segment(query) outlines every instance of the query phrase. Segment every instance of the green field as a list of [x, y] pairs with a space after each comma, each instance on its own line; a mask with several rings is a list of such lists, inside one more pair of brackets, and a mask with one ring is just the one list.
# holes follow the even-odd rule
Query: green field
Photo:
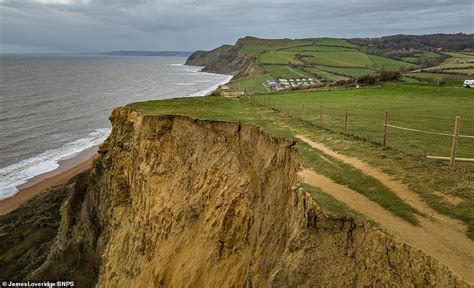
[[357, 51], [357, 49], [355, 48], [344, 47], [336, 46], [332, 46], [312, 45], [306, 45], [304, 46], [300, 46], [282, 49], [282, 51], [295, 52], [301, 53], [310, 52], [350, 52]]
[[345, 47], [354, 48], [358, 48], [357, 46], [351, 43], [344, 39], [328, 38], [316, 38], [316, 45], [335, 46]]
[[246, 77], [242, 78], [236, 83], [238, 92], [239, 91], [243, 91], [247, 90], [248, 92], [255, 93], [267, 93], [268, 91], [264, 86], [264, 82], [273, 78], [271, 76], [267, 74], [262, 74], [264, 75], [259, 75]]
[[[345, 108], [349, 109], [349, 132], [355, 135], [382, 143], [384, 114], [386, 110], [389, 114], [390, 123], [394, 125], [421, 130], [445, 133], [452, 133], [455, 116], [462, 116], [461, 134], [474, 135], [474, 91], [450, 87], [443, 88], [424, 85], [387, 85], [383, 88], [373, 88], [326, 91], [313, 91], [293, 93], [275, 94], [270, 96], [289, 110], [297, 111], [304, 102], [307, 117], [315, 123], [319, 123], [320, 104], [324, 105], [324, 127], [337, 131], [343, 131]], [[420, 155], [428, 155], [449, 156], [452, 138], [444, 136], [431, 135], [400, 130], [390, 129], [389, 145], [410, 153]], [[459, 143], [458, 157], [474, 158], [474, 139], [461, 139]]]
[[[450, 133], [453, 128], [454, 118], [457, 114], [462, 117], [461, 135], [474, 135], [474, 118], [472, 112], [474, 108], [474, 90], [451, 87], [432, 86], [424, 84], [391, 84], [380, 88], [364, 88], [358, 89], [278, 93], [233, 99], [217, 96], [186, 98], [136, 103], [129, 106], [146, 114], [172, 114], [187, 115], [202, 119], [237, 121], [254, 124], [275, 135], [285, 137], [303, 134], [342, 153], [363, 159], [404, 181], [432, 207], [439, 212], [461, 220], [469, 225], [468, 235], [474, 239], [474, 216], [471, 209], [474, 204], [474, 196], [472, 192], [474, 165], [469, 163], [459, 163], [455, 169], [448, 167], [446, 162], [425, 159], [423, 155], [431, 154], [443, 156], [448, 156], [450, 151], [451, 137], [417, 133], [389, 128], [388, 135], [388, 144], [390, 148], [385, 149], [379, 144], [382, 140], [384, 111], [389, 111], [389, 124], [434, 132]], [[416, 213], [390, 190], [375, 179], [301, 142], [296, 144], [302, 165], [326, 176], [368, 197], [389, 211], [411, 223], [416, 223]], [[312, 191], [313, 196], [319, 200], [320, 205], [327, 205], [327, 209], [347, 213], [347, 208], [319, 191]], [[458, 157], [474, 157], [474, 138], [461, 138], [459, 144]], [[349, 113], [349, 135], [342, 135], [345, 110], [347, 106]], [[438, 195], [440, 193], [457, 197], [463, 200], [457, 204], [451, 204]], [[323, 104], [323, 130], [319, 126], [319, 108]], [[301, 106], [305, 104], [305, 119], [302, 119]], [[249, 78], [244, 83], [259, 82], [255, 79]]]
[[417, 62], [426, 59], [431, 59], [441, 57], [441, 55], [437, 53], [430, 51], [426, 51], [422, 52], [416, 53], [412, 56], [404, 57], [401, 59], [406, 62], [416, 63]]
[[368, 55], [369, 58], [373, 64], [372, 64], [371, 68], [374, 68], [379, 70], [394, 71], [398, 71], [403, 68], [408, 69], [412, 68], [416, 68], [417, 66], [411, 63], [404, 62], [386, 58], [374, 55]]
[[296, 68], [292, 68], [285, 65], [263, 65], [264, 69], [270, 74], [273, 79], [280, 78], [296, 78], [307, 77], [311, 77], [311, 75], [307, 73]]
[[322, 70], [328, 67], [319, 66], [315, 66], [315, 67], [309, 69], [313, 74], [317, 75], [322, 78], [332, 82], [333, 81], [346, 80], [349, 78], [347, 77], [338, 75]]
[[463, 85], [462, 84], [462, 81], [466, 79], [466, 76], [453, 74], [433, 73], [421, 72], [417, 72], [419, 73], [410, 73], [405, 75], [410, 76], [422, 79], [432, 79], [439, 82], [444, 81], [454, 80], [458, 80], [459, 82], [459, 86]]
[[448, 56], [450, 57], [444, 60], [444, 62], [437, 66], [432, 67], [425, 69], [428, 70], [440, 70], [449, 69], [464, 68], [468, 68], [474, 66], [474, 55], [466, 53], [456, 53], [450, 52], [452, 53], [443, 53]]
[[261, 54], [259, 54], [258, 59], [258, 63], [265, 64], [290, 64], [288, 63], [295, 64], [302, 64], [302, 62], [296, 59], [295, 58], [295, 53], [289, 52], [283, 52], [277, 51], [279, 52], [268, 52]]
[[344, 68], [340, 67], [322, 66], [317, 66], [321, 69], [327, 71], [345, 75], [351, 77], [358, 77], [376, 72], [375, 70], [363, 68]]
[[372, 62], [367, 54], [358, 51], [356, 52], [317, 52], [305, 54], [306, 56], [303, 58], [307, 61], [313, 63], [317, 65], [333, 66], [356, 67], [371, 67], [373, 63]]

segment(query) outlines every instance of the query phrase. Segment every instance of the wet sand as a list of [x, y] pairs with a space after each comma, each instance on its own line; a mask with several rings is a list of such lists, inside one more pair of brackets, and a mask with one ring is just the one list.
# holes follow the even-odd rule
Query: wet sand
[[13, 196], [0, 201], [0, 215], [4, 215], [12, 211], [28, 200], [54, 186], [66, 182], [72, 177], [90, 168], [93, 159], [98, 155], [97, 153], [98, 145], [81, 152], [73, 158], [59, 161], [59, 167], [55, 170], [39, 175], [30, 179], [24, 184], [18, 187], [19, 191]]

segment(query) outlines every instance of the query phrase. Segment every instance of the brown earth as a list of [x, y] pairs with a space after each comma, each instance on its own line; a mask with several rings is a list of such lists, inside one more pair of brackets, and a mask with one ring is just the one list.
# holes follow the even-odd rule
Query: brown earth
[[361, 194], [335, 182], [328, 178], [310, 170], [303, 170], [300, 174], [306, 183], [318, 187], [353, 209], [379, 224], [387, 231], [392, 234], [398, 239], [422, 250], [433, 256], [451, 268], [469, 283], [474, 284], [474, 242], [466, 236], [467, 227], [461, 222], [439, 213], [434, 210], [417, 194], [409, 189], [407, 185], [397, 180], [375, 167], [359, 159], [337, 153], [324, 145], [310, 140], [304, 136], [298, 134], [297, 138], [324, 153], [356, 168], [368, 175], [377, 179], [390, 189], [409, 205], [421, 212], [423, 216], [417, 215], [420, 224], [415, 226], [395, 216], [377, 204]]

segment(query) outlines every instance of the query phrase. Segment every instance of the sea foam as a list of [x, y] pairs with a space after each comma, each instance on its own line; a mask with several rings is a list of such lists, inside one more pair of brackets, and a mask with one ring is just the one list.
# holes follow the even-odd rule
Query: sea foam
[[65, 144], [59, 148], [45, 151], [40, 154], [5, 167], [0, 169], [0, 200], [10, 197], [16, 194], [18, 191], [17, 187], [27, 182], [27, 180], [38, 175], [52, 171], [58, 168], [60, 160], [70, 159], [85, 149], [98, 145], [104, 141], [110, 132], [110, 128], [101, 128], [90, 133], [85, 137]]

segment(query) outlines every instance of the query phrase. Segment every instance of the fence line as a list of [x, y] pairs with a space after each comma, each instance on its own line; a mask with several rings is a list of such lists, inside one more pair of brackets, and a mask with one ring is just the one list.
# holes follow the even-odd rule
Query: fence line
[[[388, 123], [388, 114], [386, 111], [383, 126], [383, 146], [387, 146], [388, 131], [388, 127], [401, 130], [432, 135], [453, 137], [451, 148], [451, 153], [450, 157], [434, 156], [426, 156], [429, 158], [435, 159], [450, 160], [450, 166], [453, 166], [456, 160], [463, 161], [473, 162], [474, 159], [466, 158], [460, 158], [456, 157], [456, 153], [458, 141], [459, 138], [469, 138], [474, 139], [474, 135], [465, 135], [459, 134], [460, 121], [460, 117], [456, 116], [455, 128], [453, 133], [448, 133], [423, 130], [393, 125]], [[271, 105], [271, 101], [269, 96], [259, 97], [262, 101], [258, 101], [255, 96], [251, 97], [249, 95], [248, 99], [255, 104], [269, 107], [278, 111], [288, 114], [288, 116], [297, 118], [306, 122], [308, 118], [307, 112], [308, 108], [315, 108], [310, 105], [306, 105], [303, 101], [299, 112], [299, 103], [294, 103], [291, 99], [285, 106], [281, 100], [278, 106], [275, 97], [273, 100], [273, 105]], [[347, 105], [343, 115], [343, 134], [347, 135], [349, 123], [349, 115]], [[319, 119], [314, 119], [319, 121], [319, 125], [322, 129], [325, 126], [324, 119], [326, 107], [321, 104], [319, 106]], [[355, 113], [351, 112], [351, 115], [361, 115], [363, 114]], [[301, 110], [301, 118], [297, 116]], [[284, 107], [288, 108], [286, 113]]]
[[[389, 124], [383, 124], [389, 127], [395, 128], [397, 129], [409, 131], [422, 133], [434, 135], [447, 136], [451, 137], [455, 136], [453, 134], [436, 132], [430, 131], [421, 130], [412, 128], [408, 128]], [[474, 138], [474, 136], [468, 135], [458, 135], [458, 137], [463, 138]]]

